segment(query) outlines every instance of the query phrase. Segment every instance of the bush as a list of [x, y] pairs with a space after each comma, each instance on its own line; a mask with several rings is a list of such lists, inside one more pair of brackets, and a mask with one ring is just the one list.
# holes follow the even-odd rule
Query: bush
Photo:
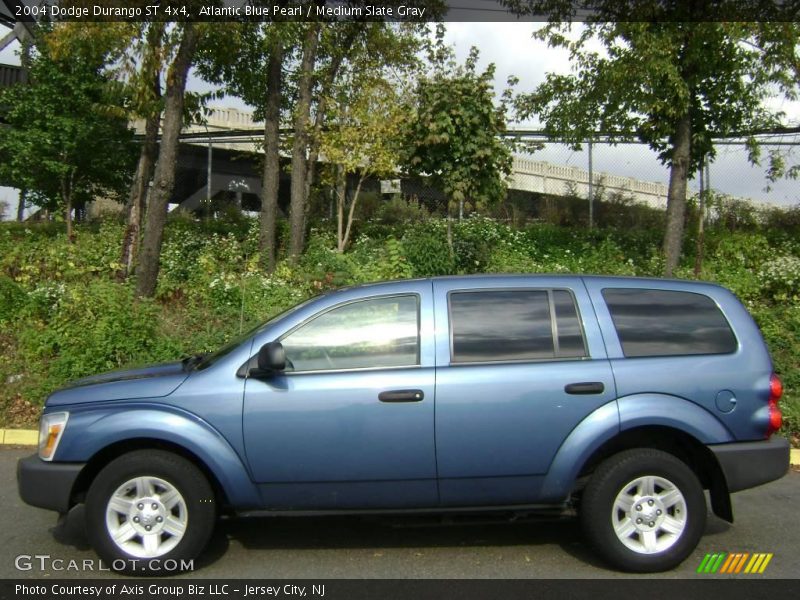
[[758, 279], [761, 285], [762, 294], [779, 302], [789, 301], [796, 302], [800, 299], [800, 257], [788, 255], [782, 255], [764, 262], [758, 273]]
[[[311, 230], [306, 251], [295, 263], [280, 259], [273, 274], [259, 268], [258, 221], [234, 215], [225, 220], [200, 222], [182, 215], [170, 215], [165, 234], [156, 301], [135, 301], [131, 283], [116, 282], [123, 225], [114, 220], [78, 225], [76, 243], [69, 245], [61, 225], [0, 223], [0, 406], [6, 406], [5, 424], [35, 413], [19, 408], [40, 405], [47, 393], [72, 379], [110, 369], [179, 358], [191, 353], [214, 350], [237, 334], [308, 297], [339, 286], [391, 279], [467, 273], [600, 273], [659, 277], [663, 270], [662, 229], [561, 227], [541, 222], [516, 230], [497, 220], [478, 216], [452, 222], [452, 248], [448, 245], [446, 220], [422, 217], [422, 209], [388, 203], [381, 206], [387, 212], [417, 211], [420, 217], [392, 224], [363, 221], [347, 252], [338, 253], [333, 231]], [[777, 227], [751, 232], [709, 229], [702, 278], [721, 283], [742, 297], [760, 325], [786, 389], [782, 404], [788, 430], [800, 435], [800, 308], [800, 243], [790, 231]], [[693, 242], [687, 239], [685, 256], [676, 275], [693, 279]], [[278, 233], [285, 247], [289, 229], [281, 220]], [[775, 224], [783, 213], [770, 217]]]
[[17, 312], [21, 310], [26, 302], [26, 295], [20, 286], [7, 276], [0, 275], [0, 323], [9, 321], [14, 317]]
[[442, 220], [438, 220], [411, 227], [404, 234], [401, 241], [404, 254], [411, 268], [412, 275], [416, 277], [425, 277], [450, 274], [455, 271], [455, 261], [448, 244], [447, 240], [446, 223]]
[[[150, 301], [134, 301], [132, 288], [105, 279], [51, 288], [44, 286], [31, 293], [33, 308], [19, 329], [17, 338], [18, 350], [16, 361], [27, 382], [26, 394], [40, 402], [49, 391], [73, 379], [134, 364], [176, 358], [180, 351], [175, 342], [161, 335], [159, 328], [159, 309]], [[51, 304], [41, 311], [40, 305]]]

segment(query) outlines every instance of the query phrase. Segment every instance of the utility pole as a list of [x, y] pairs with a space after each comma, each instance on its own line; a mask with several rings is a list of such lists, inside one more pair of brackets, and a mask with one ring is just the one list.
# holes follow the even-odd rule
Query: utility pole
[[588, 142], [588, 189], [589, 211], [589, 222], [588, 224], [590, 231], [593, 227], [594, 214], [593, 205], [594, 201], [593, 178], [593, 148], [591, 138]]
[[211, 197], [212, 175], [212, 161], [213, 159], [212, 154], [213, 150], [212, 139], [206, 124], [206, 129], [208, 136], [207, 174], [206, 209], [206, 218], [209, 219], [211, 214]]

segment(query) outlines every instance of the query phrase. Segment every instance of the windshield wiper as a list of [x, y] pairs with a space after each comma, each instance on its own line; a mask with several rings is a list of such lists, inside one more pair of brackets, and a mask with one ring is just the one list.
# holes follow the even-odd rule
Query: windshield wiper
[[206, 352], [204, 353], [198, 353], [182, 359], [182, 366], [185, 371], [191, 371], [210, 353]]

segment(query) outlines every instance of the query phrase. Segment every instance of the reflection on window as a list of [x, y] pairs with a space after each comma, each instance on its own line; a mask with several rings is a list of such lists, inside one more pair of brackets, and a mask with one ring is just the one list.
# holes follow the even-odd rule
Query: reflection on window
[[408, 295], [373, 299], [351, 303], [329, 311], [323, 314], [281, 340], [287, 357], [287, 370], [306, 371], [407, 366], [419, 365], [418, 301], [416, 296]]
[[583, 358], [586, 354], [583, 335], [573, 297], [567, 290], [556, 290], [552, 291], [553, 307], [556, 318], [553, 324], [550, 302], [551, 294], [546, 290], [484, 290], [472, 292], [457, 292], [450, 295], [450, 308], [452, 335], [452, 361], [457, 363], [544, 360], [558, 358]]
[[714, 354], [732, 353], [737, 349], [737, 342], [727, 321], [713, 300], [703, 294], [663, 290], [619, 289], [604, 289], [602, 293], [610, 312], [626, 357]]

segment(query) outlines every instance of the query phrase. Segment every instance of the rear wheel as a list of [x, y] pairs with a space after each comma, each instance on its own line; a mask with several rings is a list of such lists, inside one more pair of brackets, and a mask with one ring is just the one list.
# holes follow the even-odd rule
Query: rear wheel
[[86, 502], [87, 534], [92, 545], [109, 568], [132, 574], [167, 574], [186, 569], [205, 546], [213, 531], [216, 515], [213, 491], [202, 472], [188, 460], [168, 452], [156, 450], [142, 450], [123, 455], [110, 463], [97, 475], [88, 492]]
[[673, 455], [655, 449], [636, 449], [622, 452], [608, 459], [600, 465], [591, 478], [582, 497], [580, 518], [586, 536], [599, 553], [611, 564], [623, 570], [639, 572], [653, 572], [671, 569], [684, 561], [695, 548], [705, 528], [707, 510], [702, 487], [695, 474], [688, 466]]

